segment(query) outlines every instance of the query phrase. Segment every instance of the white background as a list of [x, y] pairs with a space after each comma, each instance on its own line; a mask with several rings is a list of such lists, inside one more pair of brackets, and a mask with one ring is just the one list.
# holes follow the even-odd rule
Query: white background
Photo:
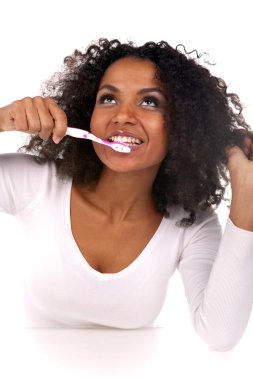
[[[18, 98], [38, 95], [41, 83], [61, 67], [64, 57], [72, 52], [76, 48], [81, 49], [100, 37], [115, 38], [125, 41], [130, 39], [137, 43], [165, 40], [174, 47], [182, 42], [188, 51], [195, 50], [209, 53], [209, 59], [217, 65], [210, 70], [216, 75], [223, 77], [229, 86], [230, 91], [238, 93], [244, 106], [246, 120], [252, 125], [253, 120], [252, 81], [252, 56], [251, 37], [253, 33], [250, 1], [202, 1], [198, 0], [186, 1], [139, 0], [134, 2], [117, 0], [105, 1], [47, 1], [9, 0], [1, 3], [0, 15], [0, 108]], [[17, 373], [35, 377], [39, 366], [44, 375], [51, 379], [50, 374], [77, 378], [73, 371], [78, 365], [80, 379], [86, 372], [88, 367], [82, 366], [81, 353], [94, 353], [88, 359], [97, 368], [96, 360], [102, 362], [103, 374], [109, 377], [114, 375], [118, 378], [128, 378], [128, 353], [130, 369], [132, 347], [129, 342], [122, 341], [122, 335], [109, 337], [114, 344], [99, 352], [93, 347], [83, 352], [79, 334], [66, 337], [59, 332], [48, 332], [46, 336], [33, 336], [26, 332], [25, 336], [19, 328], [22, 324], [22, 293], [21, 289], [22, 245], [14, 222], [10, 216], [0, 215], [1, 244], [0, 249], [0, 286], [1, 308], [0, 320], [2, 328], [1, 347], [7, 353], [6, 366], [10, 372], [5, 378], [14, 378], [15, 363], [24, 363], [17, 368]], [[166, 327], [157, 333], [155, 345], [152, 337], [142, 336], [128, 334], [129, 340], [140, 348], [135, 353], [137, 361], [143, 363], [129, 371], [129, 379], [135, 375], [148, 377], [148, 371], [158, 378], [169, 377], [173, 371], [172, 379], [176, 379], [183, 375], [197, 379], [204, 378], [229, 379], [251, 379], [253, 375], [250, 358], [253, 345], [252, 317], [243, 338], [233, 351], [226, 353], [213, 353], [195, 335], [192, 329], [180, 279], [176, 273], [170, 283], [166, 304], [158, 320], [158, 326]], [[15, 132], [0, 134], [0, 153], [13, 152], [24, 143], [26, 136]], [[222, 206], [219, 213], [223, 227], [226, 222], [227, 207]], [[124, 345], [124, 366], [115, 348], [119, 346], [122, 350]], [[89, 379], [101, 375], [98, 369], [91, 371], [91, 363]], [[120, 376], [113, 372], [114, 365], [123, 371]], [[62, 357], [55, 348], [58, 344], [62, 347]], [[86, 336], [83, 338], [90, 342], [94, 339]], [[79, 353], [79, 360], [75, 359], [75, 353]], [[68, 368], [65, 359], [71, 360]], [[126, 343], [130, 347], [128, 352], [125, 347]]]

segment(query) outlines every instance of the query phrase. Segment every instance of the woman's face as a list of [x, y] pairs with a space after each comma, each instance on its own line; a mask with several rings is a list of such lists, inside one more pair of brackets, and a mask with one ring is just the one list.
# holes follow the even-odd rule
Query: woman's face
[[165, 123], [166, 101], [161, 84], [156, 77], [156, 67], [154, 63], [148, 60], [137, 59], [132, 57], [126, 57], [118, 60], [109, 66], [104, 75], [100, 83], [92, 116], [90, 127], [92, 133], [103, 139], [113, 141], [118, 141], [133, 145], [130, 153], [119, 153], [105, 146], [94, 143], [94, 148], [99, 158], [107, 168], [119, 172], [127, 172], [141, 170], [155, 170], [157, 171], [168, 150], [167, 133]]

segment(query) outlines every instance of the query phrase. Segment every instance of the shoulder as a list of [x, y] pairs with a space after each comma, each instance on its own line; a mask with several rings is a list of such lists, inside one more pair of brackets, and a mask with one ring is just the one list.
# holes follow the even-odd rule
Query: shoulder
[[56, 173], [56, 168], [54, 163], [42, 163], [44, 164], [39, 163], [37, 157], [35, 156], [23, 153], [8, 153], [4, 154], [0, 154], [0, 173], [5, 176], [5, 178], [9, 177], [15, 180], [15, 178], [19, 178], [33, 176], [31, 177], [38, 176], [42, 176], [51, 173], [51, 174]]
[[189, 241], [193, 238], [198, 237], [202, 237], [207, 236], [212, 237], [212, 236], [216, 239], [220, 239], [222, 232], [222, 227], [216, 210], [212, 208], [203, 211], [199, 210], [196, 213], [196, 219], [192, 225], [185, 227], [180, 227], [179, 224], [182, 219], [188, 216], [188, 214], [182, 207], [176, 206], [171, 208], [170, 212], [170, 216], [169, 218], [178, 229], [181, 230], [185, 240]]
[[39, 163], [35, 156], [21, 153], [0, 154], [0, 204], [5, 211], [16, 214], [25, 209], [28, 205], [35, 204], [37, 200], [47, 198], [50, 196], [57, 197], [59, 193], [65, 186], [62, 186], [63, 182], [57, 175], [56, 166], [54, 162], [46, 163]]
[[36, 156], [24, 153], [3, 153], [5, 154], [0, 154], [0, 164], [3, 168], [3, 166], [15, 167], [19, 167], [19, 168], [24, 165], [28, 166], [32, 166], [36, 167], [36, 165], [38, 165], [37, 157]]
[[[219, 219], [216, 210], [212, 208], [210, 208], [206, 210], [197, 210], [196, 213], [196, 218], [194, 222], [191, 226], [187, 227], [181, 227], [189, 230], [193, 230], [204, 224], [210, 224], [219, 225]], [[169, 209], [169, 213], [170, 215], [168, 219], [169, 219], [176, 223], [177, 224], [184, 218], [188, 217], [189, 213], [186, 211], [180, 206], [174, 206]]]

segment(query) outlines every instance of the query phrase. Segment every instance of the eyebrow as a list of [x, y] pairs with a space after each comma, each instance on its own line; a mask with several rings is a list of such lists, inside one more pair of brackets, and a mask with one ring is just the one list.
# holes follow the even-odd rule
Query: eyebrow
[[[158, 87], [150, 87], [148, 88], [144, 88], [138, 91], [138, 94], [144, 94], [150, 92], [157, 92], [164, 96], [164, 94], [162, 90]], [[117, 87], [114, 86], [109, 84], [106, 84], [102, 86], [98, 89], [98, 92], [104, 89], [107, 89], [113, 91], [117, 93], [121, 92], [120, 91]]]

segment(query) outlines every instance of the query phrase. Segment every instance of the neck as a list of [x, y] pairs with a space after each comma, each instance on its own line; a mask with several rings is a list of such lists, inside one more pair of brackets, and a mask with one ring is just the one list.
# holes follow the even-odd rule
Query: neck
[[152, 197], [152, 188], [157, 169], [154, 169], [154, 173], [150, 173], [150, 171], [144, 172], [146, 171], [126, 173], [118, 173], [106, 168], [102, 171], [99, 181], [94, 190], [86, 192], [85, 196], [89, 201], [101, 210], [106, 213], [110, 219], [116, 222], [124, 220], [130, 220], [145, 217], [151, 212], [154, 213], [155, 211], [154, 203]]

